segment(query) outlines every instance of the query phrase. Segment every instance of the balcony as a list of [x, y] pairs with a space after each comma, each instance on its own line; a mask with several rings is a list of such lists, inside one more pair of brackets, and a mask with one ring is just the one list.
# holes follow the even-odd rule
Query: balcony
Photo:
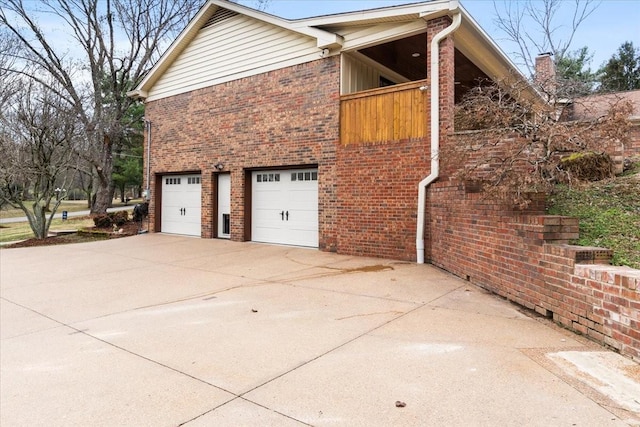
[[429, 133], [429, 90], [420, 90], [420, 88], [429, 84], [429, 80], [420, 80], [381, 88], [373, 89], [341, 96], [340, 115], [340, 136], [342, 144], [365, 144], [427, 137]]

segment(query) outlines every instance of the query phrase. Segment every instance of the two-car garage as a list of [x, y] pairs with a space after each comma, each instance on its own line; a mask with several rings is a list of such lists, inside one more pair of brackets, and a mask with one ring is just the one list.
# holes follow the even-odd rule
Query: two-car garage
[[[279, 244], [314, 247], [318, 247], [318, 169], [293, 169], [254, 171], [246, 175], [251, 181], [251, 216], [250, 219], [251, 241]], [[162, 176], [161, 232], [195, 236], [201, 236], [202, 224], [202, 179], [200, 174], [168, 175]], [[232, 190], [230, 185], [229, 175], [218, 175], [217, 185], [218, 195], [216, 210], [218, 214], [218, 237], [229, 237], [230, 197]]]

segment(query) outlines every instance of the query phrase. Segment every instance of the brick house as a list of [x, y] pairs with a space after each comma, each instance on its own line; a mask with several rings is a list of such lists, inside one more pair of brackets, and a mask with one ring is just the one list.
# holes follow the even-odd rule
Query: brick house
[[[456, 1], [444, 0], [290, 21], [222, 0], [212, 0], [206, 4], [131, 95], [145, 100], [148, 125], [147, 186], [150, 190], [151, 230], [215, 238], [308, 246], [341, 253], [423, 261], [424, 205], [427, 183], [437, 177], [436, 151], [453, 127], [452, 105], [477, 79], [500, 78], [516, 71], [513, 65]], [[430, 47], [435, 36], [439, 51], [433, 56]], [[432, 70], [431, 60], [440, 66]]]
[[567, 244], [578, 237], [578, 219], [545, 215], [543, 200], [522, 213], [488, 203], [471, 188], [450, 178], [452, 173], [439, 158], [440, 148], [483, 136], [454, 132], [454, 104], [466, 91], [482, 79], [502, 80], [518, 70], [456, 0], [441, 0], [297, 20], [286, 20], [223, 0], [209, 0], [130, 95], [144, 100], [146, 121], [145, 182], [150, 203], [150, 231], [229, 239], [315, 247], [325, 251], [430, 263], [554, 320], [640, 361], [640, 270], [607, 265], [612, 252], [603, 248], [584, 248]]
[[568, 116], [568, 120], [587, 120], [604, 115], [611, 105], [621, 101], [630, 101], [633, 107], [633, 111], [629, 119], [632, 125], [628, 134], [628, 141], [620, 147], [620, 144], [605, 147], [607, 151], [612, 157], [616, 166], [616, 173], [622, 172], [624, 163], [633, 159], [637, 160], [640, 159], [640, 90], [591, 95], [574, 99], [567, 108]]

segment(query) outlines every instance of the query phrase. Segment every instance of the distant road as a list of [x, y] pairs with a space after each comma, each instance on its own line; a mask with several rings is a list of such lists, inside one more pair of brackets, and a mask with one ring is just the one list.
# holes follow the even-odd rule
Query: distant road
[[[15, 217], [13, 218], [0, 218], [0, 224], [7, 223], [26, 222], [28, 221], [27, 217]], [[85, 216], [90, 214], [89, 209], [84, 211], [68, 212], [68, 218], [72, 217]], [[133, 210], [135, 203], [134, 205], [117, 207], [113, 208], [108, 208], [107, 211], [112, 212], [128, 210]], [[54, 217], [54, 218], [58, 219], [62, 218], [62, 211], [58, 210]]]

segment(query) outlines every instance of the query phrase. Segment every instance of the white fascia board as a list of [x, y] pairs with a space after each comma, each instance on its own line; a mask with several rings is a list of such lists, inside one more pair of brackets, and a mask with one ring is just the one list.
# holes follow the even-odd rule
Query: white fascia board
[[418, 17], [422, 14], [445, 10], [449, 10], [452, 2], [457, 4], [457, 0], [435, 0], [426, 2], [394, 6], [368, 10], [350, 12], [300, 19], [293, 21], [293, 26], [309, 26], [313, 27], [332, 26], [343, 24], [365, 24], [368, 22], [396, 17], [407, 16], [413, 16]]
[[[495, 42], [480, 26], [471, 16], [462, 5], [459, 5], [460, 12], [462, 13], [463, 23], [463, 27], [467, 30], [477, 47], [481, 47], [485, 52], [490, 54], [491, 61], [495, 61], [494, 68], [497, 66], [503, 69], [504, 74], [509, 73], [526, 79], [524, 75], [522, 75], [519, 69]], [[454, 33], [454, 39], [455, 37], [458, 32]]]
[[[459, 50], [470, 60], [491, 78], [497, 81], [512, 78], [527, 82], [527, 78], [504, 52], [495, 42], [479, 25], [460, 4], [463, 21], [460, 29], [453, 34], [457, 49]], [[533, 86], [529, 85], [526, 94], [532, 100], [544, 102], [542, 96]]]

